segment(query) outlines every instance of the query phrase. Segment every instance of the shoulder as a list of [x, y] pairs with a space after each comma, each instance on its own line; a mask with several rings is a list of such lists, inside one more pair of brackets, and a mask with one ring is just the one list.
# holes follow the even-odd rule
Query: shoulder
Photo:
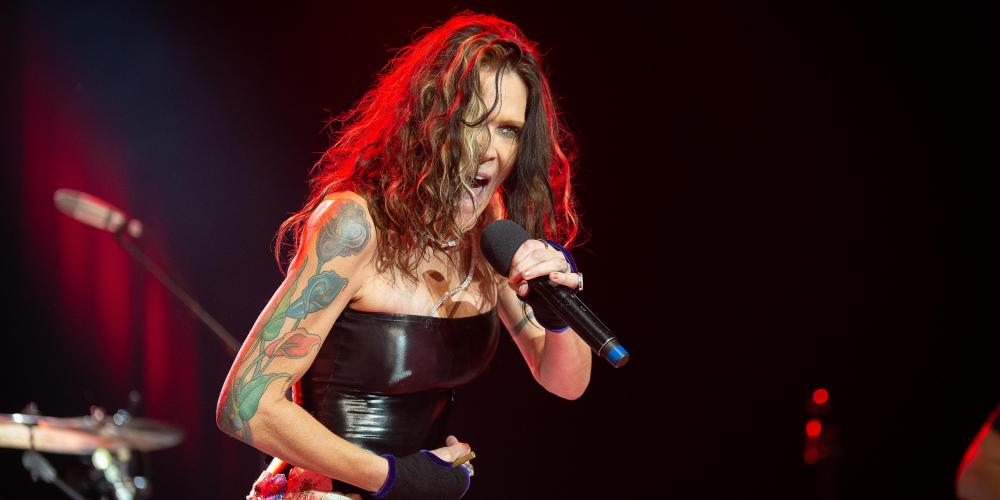
[[327, 195], [310, 215], [305, 226], [304, 239], [307, 245], [314, 246], [318, 258], [322, 261], [328, 261], [336, 257], [370, 257], [375, 245], [375, 228], [368, 210], [366, 201], [362, 196], [350, 191], [342, 191]]
[[352, 191], [338, 191], [325, 196], [310, 215], [307, 224], [312, 228], [325, 225], [333, 218], [348, 216], [357, 219], [362, 218], [370, 222], [367, 200], [360, 195]]

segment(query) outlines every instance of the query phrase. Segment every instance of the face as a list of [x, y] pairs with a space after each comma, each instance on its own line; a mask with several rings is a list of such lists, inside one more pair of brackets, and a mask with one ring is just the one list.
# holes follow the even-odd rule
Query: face
[[[500, 85], [500, 98], [493, 112], [484, 123], [477, 137], [480, 145], [485, 148], [481, 157], [473, 180], [470, 184], [474, 197], [466, 193], [461, 204], [459, 225], [464, 231], [474, 226], [477, 219], [512, 170], [516, 161], [519, 138], [524, 125], [528, 95], [527, 87], [520, 76], [511, 71], [504, 71], [502, 75]], [[487, 107], [493, 104], [496, 94], [495, 71], [480, 71], [480, 83], [483, 97]]]

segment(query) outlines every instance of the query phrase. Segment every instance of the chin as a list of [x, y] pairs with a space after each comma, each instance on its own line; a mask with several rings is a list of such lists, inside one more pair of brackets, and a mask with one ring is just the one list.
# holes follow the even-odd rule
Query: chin
[[466, 232], [474, 228], [479, 217], [471, 217], [473, 216], [463, 214], [460, 219], [458, 226], [462, 232]]
[[473, 230], [481, 218], [485, 207], [481, 207], [475, 214], [463, 211], [459, 214], [458, 225], [462, 232]]

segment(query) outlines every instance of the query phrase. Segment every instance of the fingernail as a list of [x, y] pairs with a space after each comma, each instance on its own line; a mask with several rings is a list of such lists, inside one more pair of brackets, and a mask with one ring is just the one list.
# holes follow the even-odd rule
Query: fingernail
[[564, 276], [561, 273], [557, 272], [553, 273], [552, 274], [552, 278], [556, 279], [560, 279]]
[[532, 275], [533, 274], [529, 272], [525, 272], [524, 275], [525, 278], [530, 278]]

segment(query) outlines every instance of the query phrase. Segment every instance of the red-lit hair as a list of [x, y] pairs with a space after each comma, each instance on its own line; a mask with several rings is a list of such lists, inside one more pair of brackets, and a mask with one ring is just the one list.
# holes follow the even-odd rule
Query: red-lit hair
[[330, 192], [353, 191], [365, 198], [377, 231], [377, 270], [395, 269], [415, 280], [416, 256], [423, 255], [424, 234], [439, 241], [464, 240], [456, 219], [461, 198], [478, 164], [479, 152], [473, 137], [497, 104], [484, 102], [480, 86], [480, 70], [496, 70], [497, 79], [506, 71], [516, 72], [527, 86], [528, 99], [524, 126], [519, 137], [515, 167], [500, 189], [506, 217], [522, 225], [534, 238], [550, 238], [571, 246], [580, 232], [571, 182], [574, 152], [572, 136], [561, 122], [536, 46], [513, 24], [493, 16], [463, 11], [400, 50], [379, 75], [375, 84], [352, 108], [332, 121], [341, 123], [332, 144], [312, 169], [308, 202], [280, 226], [274, 255], [280, 260], [282, 244], [290, 232], [297, 251], [305, 220]]

